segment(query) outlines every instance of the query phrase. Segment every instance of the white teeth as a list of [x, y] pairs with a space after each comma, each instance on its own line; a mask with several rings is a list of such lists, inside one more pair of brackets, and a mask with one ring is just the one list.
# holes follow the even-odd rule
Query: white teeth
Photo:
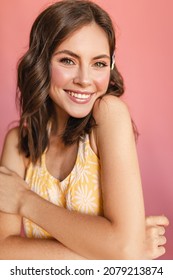
[[68, 94], [79, 99], [88, 99], [90, 95], [86, 94], [76, 93], [69, 91], [68, 90]]

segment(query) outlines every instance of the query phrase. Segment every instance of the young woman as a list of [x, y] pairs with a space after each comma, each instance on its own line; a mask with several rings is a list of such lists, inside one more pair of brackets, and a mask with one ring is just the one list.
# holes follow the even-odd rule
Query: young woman
[[[119, 98], [123, 93], [123, 80], [115, 65], [115, 35], [111, 20], [107, 13], [94, 3], [87, 1], [61, 1], [48, 8], [39, 15], [32, 27], [28, 52], [24, 55], [19, 64], [18, 71], [18, 83], [21, 117], [19, 127], [11, 130], [7, 135], [1, 159], [0, 178], [0, 210], [5, 213], [0, 213], [0, 258], [5, 259], [143, 259], [156, 258], [165, 252], [164, 245], [166, 241], [164, 234], [168, 220], [164, 217], [148, 217], [146, 227], [141, 181], [136, 152], [133, 127], [127, 107]], [[26, 237], [20, 237], [22, 223]]]

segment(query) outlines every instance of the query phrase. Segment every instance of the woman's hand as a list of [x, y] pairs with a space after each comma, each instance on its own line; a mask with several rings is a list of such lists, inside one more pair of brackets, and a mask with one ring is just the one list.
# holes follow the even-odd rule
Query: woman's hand
[[[26, 183], [20, 176], [15, 173], [4, 167], [0, 167], [0, 211], [7, 213], [20, 215], [20, 210], [22, 206], [23, 199], [25, 195], [28, 191], [28, 187]], [[145, 250], [145, 254], [144, 259], [155, 259], [163, 255], [165, 251], [164, 245], [166, 244], [165, 228], [169, 223], [168, 219], [164, 216], [150, 216], [146, 218], [146, 235]]]
[[169, 225], [169, 221], [168, 221], [167, 217], [163, 216], [148, 216], [150, 217], [146, 217], [146, 259], [155, 259], [161, 256], [165, 253], [165, 249], [164, 246], [166, 243], [166, 237], [164, 236], [165, 232], [165, 227]]
[[11, 214], [15, 214], [20, 215], [20, 211], [24, 195], [26, 193], [27, 189], [27, 185], [26, 183], [20, 176], [6, 168], [1, 166], [0, 169], [0, 211]]

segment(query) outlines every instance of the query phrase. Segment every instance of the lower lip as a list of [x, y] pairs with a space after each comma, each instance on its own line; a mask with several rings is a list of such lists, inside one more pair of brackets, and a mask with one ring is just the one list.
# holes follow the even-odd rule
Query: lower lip
[[66, 92], [68, 96], [70, 99], [71, 100], [76, 103], [79, 104], [84, 104], [88, 103], [91, 99], [92, 95], [89, 95], [88, 98], [84, 99], [75, 97], [76, 96], [72, 96]]

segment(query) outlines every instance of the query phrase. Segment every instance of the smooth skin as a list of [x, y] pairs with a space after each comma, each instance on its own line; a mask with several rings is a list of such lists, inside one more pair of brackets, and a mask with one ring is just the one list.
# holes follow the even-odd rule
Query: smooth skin
[[[67, 259], [85, 259], [61, 244], [56, 240], [34, 239], [24, 238], [20, 236], [22, 219], [20, 215], [15, 215], [0, 213], [0, 259]], [[19, 206], [15, 204], [19, 201], [24, 203], [23, 198], [26, 186], [25, 182], [22, 180], [21, 176], [23, 164], [23, 158], [18, 155], [17, 144], [17, 130], [14, 129], [8, 133], [4, 148], [4, 151], [1, 164], [8, 165], [10, 168], [18, 166], [20, 177], [14, 172], [9, 171], [8, 168], [0, 167], [0, 199], [1, 209], [9, 212], [12, 210], [12, 212], [16, 211], [15, 209], [7, 209], [6, 201], [9, 200], [9, 195], [12, 201], [9, 202], [9, 205], [14, 205], [15, 208]], [[144, 259], [152, 259], [161, 256], [165, 251], [163, 245], [167, 242], [164, 235], [165, 231], [164, 227], [169, 223], [166, 217], [162, 216], [151, 216], [146, 218], [146, 234]], [[19, 189], [20, 186], [20, 192], [16, 192], [17, 196], [14, 198], [15, 189]], [[8, 194], [7, 190], [12, 191]], [[11, 185], [14, 188], [11, 190]]]
[[[53, 101], [57, 117], [53, 124], [50, 136], [50, 146], [46, 155], [47, 168], [52, 175], [62, 180], [69, 174], [74, 165], [78, 148], [77, 143], [68, 148], [64, 146], [59, 135], [63, 130], [69, 116], [78, 117], [85, 117], [93, 108], [93, 115], [98, 125], [92, 132], [90, 136], [90, 142], [92, 150], [100, 157], [101, 171], [101, 183], [103, 202], [104, 216], [93, 216], [68, 210], [50, 203], [29, 190], [24, 180], [28, 162], [24, 155], [19, 154], [17, 147], [18, 143], [17, 128], [10, 131], [7, 136], [5, 143], [1, 160], [0, 177], [0, 210], [7, 213], [0, 213], [0, 258], [5, 259], [97, 259], [148, 259], [162, 255], [165, 250], [163, 246], [166, 242], [163, 229], [168, 223], [167, 218], [163, 217], [157, 226], [157, 218], [149, 219], [153, 228], [157, 228], [157, 244], [153, 242], [154, 236], [146, 225], [143, 199], [140, 175], [133, 131], [130, 117], [127, 107], [120, 99], [113, 96], [104, 96], [101, 100], [100, 98], [105, 92], [109, 83], [110, 71], [110, 64], [109, 45], [106, 35], [100, 27], [93, 23], [78, 30], [66, 39], [56, 50], [51, 61], [51, 78], [50, 97]], [[20, 238], [21, 222], [22, 217], [26, 217], [45, 229], [55, 239], [49, 240], [41, 240]], [[88, 101], [84, 102], [84, 95], [88, 95]], [[154, 243], [155, 252], [151, 248]], [[72, 98], [72, 92], [76, 94]]]

